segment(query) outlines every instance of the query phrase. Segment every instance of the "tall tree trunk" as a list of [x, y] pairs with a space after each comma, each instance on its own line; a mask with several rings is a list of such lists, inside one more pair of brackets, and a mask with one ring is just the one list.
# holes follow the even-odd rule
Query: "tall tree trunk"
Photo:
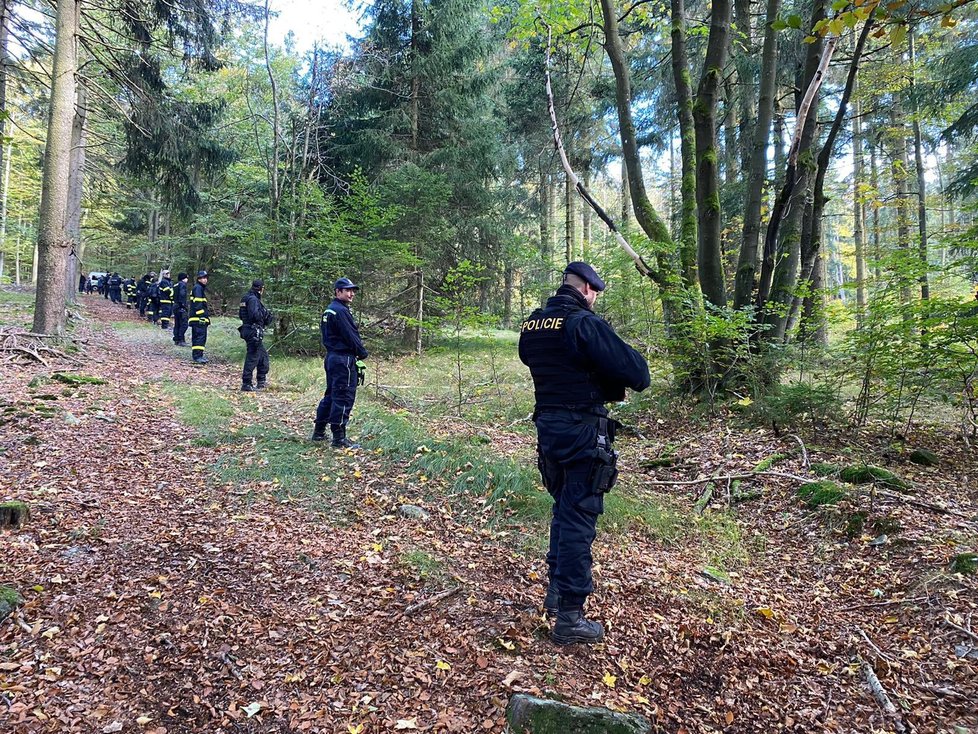
[[504, 264], [504, 274], [503, 324], [504, 328], [508, 329], [512, 327], [513, 319], [513, 310], [512, 306], [513, 302], [514, 286], [514, 268], [512, 262], [512, 258], [506, 257]]
[[549, 173], [541, 166], [540, 171], [539, 192], [539, 221], [541, 258], [546, 268], [552, 266], [554, 237], [553, 228], [553, 219], [554, 219], [552, 186]]
[[[803, 230], [800, 246], [801, 261], [799, 282], [804, 283], [811, 280], [814, 264], [821, 245], [824, 209], [828, 200], [824, 193], [824, 182], [834, 150], [834, 146], [843, 125], [855, 84], [857, 72], [866, 41], [872, 28], [876, 5], [870, 11], [856, 43], [851, 57], [845, 86], [831, 126], [815, 161], [816, 168], [812, 190], [812, 211], [806, 226]], [[799, 302], [795, 297], [788, 323], [793, 323]]]
[[919, 279], [921, 299], [925, 301], [929, 300], [929, 260], [926, 203], [926, 186], [921, 127], [920, 120], [921, 116], [916, 85], [916, 46], [914, 29], [911, 24], [909, 35], [910, 73], [911, 73], [910, 94], [913, 106], [912, 124], [913, 128], [917, 191], [917, 214], [919, 238], [918, 243], [921, 272]]
[[825, 294], [826, 280], [826, 259], [820, 247], [813, 264], [811, 276], [811, 292], [804, 298], [801, 325], [800, 341], [812, 343], [823, 348], [828, 346], [828, 333], [825, 315], [826, 298]]
[[[897, 227], [897, 246], [903, 257], [901, 265], [905, 268], [911, 264], [910, 252], [911, 246], [908, 181], [909, 171], [905, 114], [899, 101], [894, 101], [890, 108], [892, 164], [891, 169], [896, 209]], [[901, 287], [901, 298], [906, 305], [911, 302], [911, 291], [909, 285]]]
[[3, 174], [2, 181], [3, 185], [2, 198], [0, 201], [0, 282], [2, 280], [4, 269], [7, 241], [7, 227], [10, 169], [11, 171], [12, 144], [8, 143], [5, 147], [5, 155], [3, 158]]
[[577, 242], [577, 192], [575, 187], [569, 176], [565, 176], [565, 254], [566, 262], [570, 262], [576, 260]]
[[[623, 155], [627, 167], [629, 187], [635, 216], [639, 225], [652, 242], [666, 244], [672, 242], [668, 230], [651, 203], [646, 190], [631, 109], [630, 75], [622, 41], [618, 29], [617, 13], [610, 0], [601, 0], [607, 54], [614, 72], [616, 88], [616, 104]], [[667, 285], [666, 273], [656, 273], [659, 285]], [[659, 264], [667, 263], [667, 258], [661, 258]]]
[[[818, 91], [833, 51], [836, 39], [819, 38], [809, 45], [802, 81], [798, 88], [805, 91], [798, 95], [796, 127], [788, 157], [784, 187], [776, 199], [766, 233], [764, 257], [758, 291], [758, 310], [765, 312], [764, 321], [768, 328], [764, 335], [765, 339], [780, 343], [785, 337], [787, 317], [793, 297], [801, 255], [800, 251], [804, 208], [811, 188], [815, 165], [812, 147], [816, 136]], [[824, 0], [816, 0], [813, 10], [812, 27], [825, 17]]]
[[[656, 267], [651, 267], [643, 260], [636, 264], [640, 271], [649, 277], [660, 287], [666, 331], [672, 336], [679, 337], [687, 316], [699, 306], [693, 299], [683, 297], [686, 290], [668, 252], [662, 245], [672, 245], [673, 241], [667, 228], [655, 209], [646, 191], [631, 108], [630, 74], [622, 40], [619, 34], [617, 10], [611, 0], [601, 0], [602, 17], [604, 23], [605, 49], [615, 77], [615, 99], [623, 156], [626, 164], [633, 211], [639, 227], [653, 243], [660, 244], [656, 249]], [[681, 347], [674, 347], [673, 355], [682, 360]]]
[[626, 163], [623, 156], [621, 163], [621, 179], [622, 197], [621, 226], [622, 230], [627, 231], [629, 227], [629, 222], [631, 215], [631, 204], [628, 177], [628, 172]]
[[33, 332], [63, 335], [65, 327], [65, 284], [67, 260], [71, 245], [71, 241], [66, 229], [71, 142], [75, 100], [75, 75], [77, 71], [77, 56], [76, 37], [79, 21], [79, 4], [74, 0], [57, 0], [56, 32], [52, 71], [52, 86], [43, 170], [37, 246], [37, 284]]
[[0, 171], [4, 171], [3, 178], [3, 209], [0, 239], [0, 282], [2, 280], [5, 267], [6, 247], [6, 211], [8, 195], [11, 145], [3, 143], [6, 136], [6, 121], [8, 113], [6, 107], [6, 90], [8, 63], [9, 14], [12, 0], [0, 0]]
[[75, 259], [69, 258], [68, 286], [71, 294], [67, 297], [69, 302], [76, 302], [77, 272], [73, 272], [82, 262], [82, 238], [83, 198], [87, 143], [86, 119], [87, 115], [87, 94], [83, 84], [77, 84], [75, 113], [72, 126], [67, 215], [67, 231], [72, 243]]
[[873, 263], [874, 281], [878, 283], [881, 278], [881, 262], [882, 256], [880, 211], [881, 203], [879, 174], [877, 156], [877, 140], [870, 140], [870, 187], [873, 193], [872, 212], [872, 225]]
[[[768, 147], [774, 108], [778, 60], [777, 56], [776, 33], [771, 26], [778, 16], [781, 0], [768, 0], [761, 66], [758, 108], [747, 173], [747, 188], [744, 213], [743, 236], [735, 280], [734, 308], [741, 309], [751, 302], [756, 274], [759, 236], [761, 228], [761, 208], [767, 174]], [[777, 140], [774, 147], [781, 148], [781, 142]]]
[[[582, 259], [586, 261], [590, 261], [591, 253], [592, 223], [590, 206], [582, 205], [582, 234], [581, 238], [582, 246]], [[591, 167], [589, 163], [584, 172], [584, 178], [585, 186], [590, 191], [591, 179]]]
[[[750, 67], [750, 64], [740, 64], [736, 73], [740, 88], [738, 98], [740, 172], [742, 177], [750, 167], [758, 113], [754, 108], [754, 100], [757, 93], [757, 76]], [[755, 45], [751, 20], [751, 0], [734, 0], [734, 14], [737, 32], [735, 42], [742, 47], [742, 54], [734, 54], [735, 58], [739, 55], [743, 59], [753, 59], [757, 52]], [[763, 60], [761, 74], [763, 75]]]
[[718, 94], [726, 62], [732, 8], [730, 0], [713, 0], [710, 32], [703, 70], [698, 87], [693, 111], [696, 151], [696, 196], [698, 212], [698, 270], [700, 286], [707, 301], [718, 307], [725, 307], [727, 303], [721, 245], [722, 216], [719, 194], [718, 150], [716, 137]]
[[681, 177], [680, 182], [680, 206], [678, 236], [681, 275], [685, 288], [693, 288], [698, 281], [697, 267], [697, 202], [695, 132], [692, 91], [686, 42], [686, 28], [684, 0], [671, 0], [671, 35], [673, 79], [677, 95], [677, 106], [680, 140]]
[[853, 172], [853, 236], [855, 252], [856, 284], [856, 313], [857, 325], [861, 326], [865, 315], [866, 301], [866, 291], [865, 286], [866, 272], [864, 232], [865, 224], [864, 201], [864, 161], [860, 103], [858, 99], [854, 103], [852, 126]]

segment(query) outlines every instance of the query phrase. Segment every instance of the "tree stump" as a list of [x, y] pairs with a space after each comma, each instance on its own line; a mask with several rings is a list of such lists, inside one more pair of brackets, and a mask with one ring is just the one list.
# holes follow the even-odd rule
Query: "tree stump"
[[30, 514], [28, 504], [18, 501], [9, 501], [0, 504], [0, 528], [13, 528], [20, 529], [29, 520]]

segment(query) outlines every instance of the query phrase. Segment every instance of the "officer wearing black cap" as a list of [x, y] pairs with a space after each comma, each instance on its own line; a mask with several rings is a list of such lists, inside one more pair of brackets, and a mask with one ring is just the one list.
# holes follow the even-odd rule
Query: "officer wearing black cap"
[[192, 334], [192, 352], [193, 362], [197, 364], [206, 364], [208, 361], [205, 354], [208, 327], [210, 322], [209, 311], [206, 294], [206, 287], [208, 280], [208, 272], [200, 269], [197, 274], [190, 298], [190, 315], [188, 321], [190, 325]]
[[356, 448], [357, 444], [346, 438], [346, 428], [355, 399], [357, 384], [364, 384], [365, 366], [362, 361], [368, 356], [349, 308], [359, 287], [347, 278], [339, 278], [334, 285], [334, 299], [323, 313], [321, 324], [321, 338], [327, 353], [324, 363], [326, 372], [326, 390], [317, 410], [312, 437], [313, 442], [325, 440], [325, 429], [329, 424], [332, 434], [331, 446], [335, 448]]
[[583, 609], [587, 596], [593, 592], [591, 547], [595, 537], [597, 517], [603, 512], [604, 494], [615, 484], [617, 453], [612, 449], [615, 422], [609, 418], [604, 403], [624, 399], [626, 387], [640, 392], [651, 384], [646, 359], [617, 336], [611, 326], [591, 310], [598, 295], [606, 285], [587, 262], [571, 262], [564, 271], [563, 283], [542, 309], [535, 310], [521, 326], [519, 357], [529, 367], [534, 384], [535, 398], [534, 420], [538, 437], [538, 462], [543, 482], [553, 499], [549, 550], [547, 556], [550, 578], [544, 609], [557, 617], [551, 637], [556, 644], [593, 643], [605, 638], [602, 624], [585, 619]]
[[[272, 312], [264, 306], [261, 299], [264, 289], [264, 281], [257, 279], [253, 281], [251, 289], [243, 296], [239, 305], [239, 317], [242, 323], [238, 330], [241, 337], [246, 341], [247, 351], [243, 369], [241, 390], [246, 392], [265, 389], [269, 370], [269, 355], [263, 344], [264, 329], [272, 323]], [[253, 376], [257, 371], [257, 382], [253, 384]]]

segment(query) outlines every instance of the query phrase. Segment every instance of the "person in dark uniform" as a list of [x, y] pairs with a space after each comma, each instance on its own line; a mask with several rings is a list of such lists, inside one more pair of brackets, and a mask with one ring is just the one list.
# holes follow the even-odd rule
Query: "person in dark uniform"
[[161, 328], [165, 330], [170, 328], [173, 309], [173, 284], [171, 279], [169, 270], [161, 270], [159, 286], [160, 322]]
[[[272, 312], [263, 305], [262, 300], [264, 285], [263, 280], [257, 279], [253, 281], [251, 289], [243, 296], [239, 305], [239, 314], [242, 324], [239, 328], [239, 334], [246, 341], [247, 351], [242, 374], [242, 391], [265, 390], [269, 368], [269, 355], [263, 344], [264, 329], [272, 323]], [[257, 371], [257, 382], [253, 384], [253, 375]]]
[[188, 346], [185, 340], [185, 337], [188, 326], [188, 275], [182, 272], [178, 274], [178, 280], [173, 289], [173, 314], [174, 318], [173, 335], [173, 341], [176, 346]]
[[538, 437], [538, 463], [544, 484], [553, 499], [548, 557], [549, 581], [544, 607], [557, 617], [551, 637], [556, 644], [593, 643], [605, 638], [602, 624], [584, 618], [585, 599], [593, 592], [591, 547], [595, 537], [597, 517], [603, 513], [604, 495], [615, 484], [617, 454], [612, 447], [616, 423], [609, 418], [604, 403], [624, 400], [626, 387], [640, 392], [651, 384], [646, 359], [619, 338], [609, 324], [591, 310], [605, 284], [589, 264], [574, 261], [564, 269], [563, 283], [542, 309], [535, 310], [520, 327], [519, 358], [530, 368], [535, 394], [534, 420]]
[[111, 303], [122, 303], [122, 297], [121, 293], [122, 285], [122, 279], [116, 271], [107, 279], [107, 285], [109, 292]]
[[339, 278], [334, 285], [334, 298], [323, 314], [321, 322], [321, 340], [327, 352], [324, 362], [326, 373], [326, 389], [317, 409], [312, 437], [313, 442], [325, 440], [325, 429], [329, 424], [332, 434], [331, 446], [335, 448], [355, 448], [359, 446], [346, 437], [346, 427], [355, 401], [357, 385], [363, 383], [365, 375], [365, 366], [362, 361], [368, 356], [349, 308], [359, 287], [346, 278]]
[[192, 334], [192, 352], [193, 362], [197, 364], [206, 364], [208, 361], [205, 354], [208, 326], [210, 322], [208, 304], [206, 294], [206, 287], [208, 280], [208, 273], [204, 270], [200, 270], [197, 274], [190, 298], [190, 315], [188, 320]]
[[138, 282], [136, 287], [137, 309], [138, 307], [140, 317], [145, 317], [148, 301], [148, 295], [151, 278], [150, 274], [146, 274]]
[[127, 309], [132, 310], [136, 303], [136, 283], [135, 279], [130, 277], [124, 280], [122, 286]]
[[78, 291], [84, 293], [86, 289], [86, 283], [88, 282], [88, 278], [84, 273], [79, 276], [79, 280]]
[[108, 274], [104, 274], [98, 278], [97, 285], [97, 290], [99, 294], [103, 296], [103, 298], [108, 298], [108, 289], [106, 284], [108, 278]]
[[149, 282], [147, 289], [147, 305], [145, 313], [147, 320], [154, 324], [158, 323], [160, 316], [160, 295], [159, 282], [153, 273], [148, 273]]

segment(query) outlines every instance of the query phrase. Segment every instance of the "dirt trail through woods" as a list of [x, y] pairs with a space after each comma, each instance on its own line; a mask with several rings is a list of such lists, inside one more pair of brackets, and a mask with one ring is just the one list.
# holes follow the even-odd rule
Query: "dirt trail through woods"
[[[602, 533], [595, 546], [598, 593], [591, 606], [610, 631], [607, 645], [558, 651], [548, 642], [538, 606], [543, 596], [543, 563], [514, 549], [512, 537], [471, 520], [429, 503], [426, 523], [398, 516], [396, 507], [412, 497], [400, 474], [366, 450], [343, 454], [339, 501], [347, 510], [342, 518], [276, 501], [271, 483], [228, 484], [214, 475], [220, 463], [263, 460], [248, 441], [200, 446], [194, 430], [179, 423], [160, 378], [223, 390], [238, 423], [274, 416], [301, 440], [313, 409], [284, 393], [239, 394], [240, 365], [215, 363], [195, 369], [163, 332], [135, 340], [110, 324], [133, 316], [99, 298], [88, 297], [82, 334], [87, 343], [78, 372], [106, 379], [106, 384], [71, 386], [34, 379], [51, 373], [39, 365], [0, 366], [6, 422], [0, 431], [0, 497], [29, 500], [34, 516], [23, 530], [0, 534], [0, 582], [17, 585], [26, 604], [0, 626], [0, 729], [18, 732], [372, 732], [397, 731], [502, 732], [505, 701], [518, 690], [645, 713], [667, 732], [866, 731], [953, 731], [952, 724], [975, 727], [975, 661], [954, 656], [952, 630], [939, 624], [945, 613], [976, 609], [975, 582], [937, 578], [912, 594], [928, 601], [909, 608], [890, 589], [864, 546], [846, 558], [836, 547], [805, 555], [824, 531], [789, 504], [786, 487], [780, 516], [748, 508], [746, 521], [771, 531], [761, 560], [727, 584], [703, 579], [701, 559], [683, 546], [665, 547], [639, 531], [618, 539]], [[859, 655], [871, 661], [901, 708], [896, 716], [883, 712], [866, 685]], [[425, 579], [398, 559], [417, 550], [438, 559], [444, 570]], [[883, 563], [888, 574], [906, 574], [915, 562], [912, 548]], [[884, 648], [877, 654], [857, 637], [861, 630]], [[868, 595], [867, 582], [885, 587], [885, 600]], [[929, 677], [914, 684], [925, 658]]]

